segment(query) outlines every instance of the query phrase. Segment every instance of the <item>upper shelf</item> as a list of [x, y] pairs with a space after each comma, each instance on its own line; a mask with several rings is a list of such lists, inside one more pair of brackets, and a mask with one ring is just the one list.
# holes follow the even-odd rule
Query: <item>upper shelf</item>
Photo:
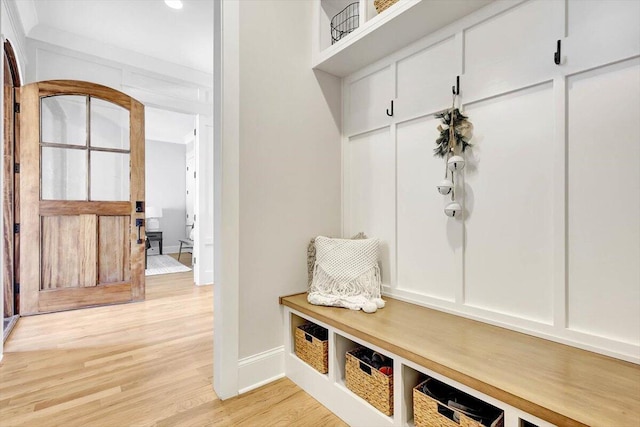
[[[360, 26], [355, 30], [334, 44], [321, 50], [319, 40], [324, 39], [319, 33], [315, 43], [312, 63], [313, 69], [319, 69], [340, 77], [346, 76], [465, 16], [489, 4], [495, 0], [401, 0], [381, 13], [371, 12], [372, 1], [360, 0]], [[328, 21], [318, 19], [318, 33], [330, 31]], [[321, 0], [318, 5], [320, 10], [326, 0]], [[368, 14], [374, 16], [367, 20]]]

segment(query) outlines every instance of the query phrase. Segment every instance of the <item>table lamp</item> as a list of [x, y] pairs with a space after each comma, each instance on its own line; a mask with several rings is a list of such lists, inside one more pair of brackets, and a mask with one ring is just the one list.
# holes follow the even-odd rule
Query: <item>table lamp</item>
[[146, 211], [145, 216], [147, 220], [147, 224], [146, 229], [149, 231], [160, 231], [160, 223], [159, 218], [162, 218], [163, 214], [162, 208], [154, 207], [147, 207]]

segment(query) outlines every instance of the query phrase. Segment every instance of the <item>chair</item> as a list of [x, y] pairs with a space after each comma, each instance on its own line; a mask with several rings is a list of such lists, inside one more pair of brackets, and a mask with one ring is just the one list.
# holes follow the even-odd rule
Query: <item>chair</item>
[[[180, 261], [181, 253], [184, 246], [184, 249], [193, 249], [194, 242], [191, 238], [181, 238], [183, 239], [179, 239], [180, 245], [178, 257], [178, 261]], [[193, 231], [194, 225], [191, 225], [191, 231]], [[191, 237], [192, 232], [191, 234], [190, 232], [190, 237]]]

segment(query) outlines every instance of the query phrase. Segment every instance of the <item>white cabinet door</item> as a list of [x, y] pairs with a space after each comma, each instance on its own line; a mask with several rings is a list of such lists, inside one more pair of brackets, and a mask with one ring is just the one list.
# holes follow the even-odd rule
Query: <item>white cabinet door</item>
[[464, 35], [464, 76], [462, 90], [465, 102], [484, 98], [548, 80], [558, 71], [553, 57], [558, 40], [563, 37], [564, 5], [562, 1], [540, 1], [525, 2], [465, 30]]
[[451, 106], [452, 102], [452, 93], [451, 88], [455, 83], [456, 76], [460, 74], [460, 50], [456, 46], [454, 37], [450, 37], [442, 41], [417, 52], [397, 62], [397, 102], [395, 110], [397, 121], [426, 114], [431, 115], [438, 111]]
[[386, 112], [390, 107], [390, 102], [394, 97], [394, 76], [393, 78], [391, 67], [387, 66], [368, 75], [351, 80], [346, 81], [347, 100], [345, 107], [345, 116], [347, 135], [352, 135], [361, 133], [380, 128], [389, 124], [391, 119]]
[[571, 329], [636, 345], [640, 343], [640, 234], [640, 60], [637, 58], [569, 77], [567, 85], [568, 103], [568, 162], [568, 257], [568, 325]]

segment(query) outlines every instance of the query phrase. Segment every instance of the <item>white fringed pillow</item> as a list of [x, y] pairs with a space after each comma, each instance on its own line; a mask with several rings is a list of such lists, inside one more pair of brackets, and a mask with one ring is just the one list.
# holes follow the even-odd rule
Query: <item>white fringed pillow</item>
[[378, 239], [362, 239], [358, 240], [336, 239], [319, 236], [315, 239], [316, 257], [313, 272], [313, 277], [308, 296], [308, 302], [317, 305], [343, 307], [371, 313], [384, 306], [384, 302], [381, 298], [381, 277], [378, 262]]

